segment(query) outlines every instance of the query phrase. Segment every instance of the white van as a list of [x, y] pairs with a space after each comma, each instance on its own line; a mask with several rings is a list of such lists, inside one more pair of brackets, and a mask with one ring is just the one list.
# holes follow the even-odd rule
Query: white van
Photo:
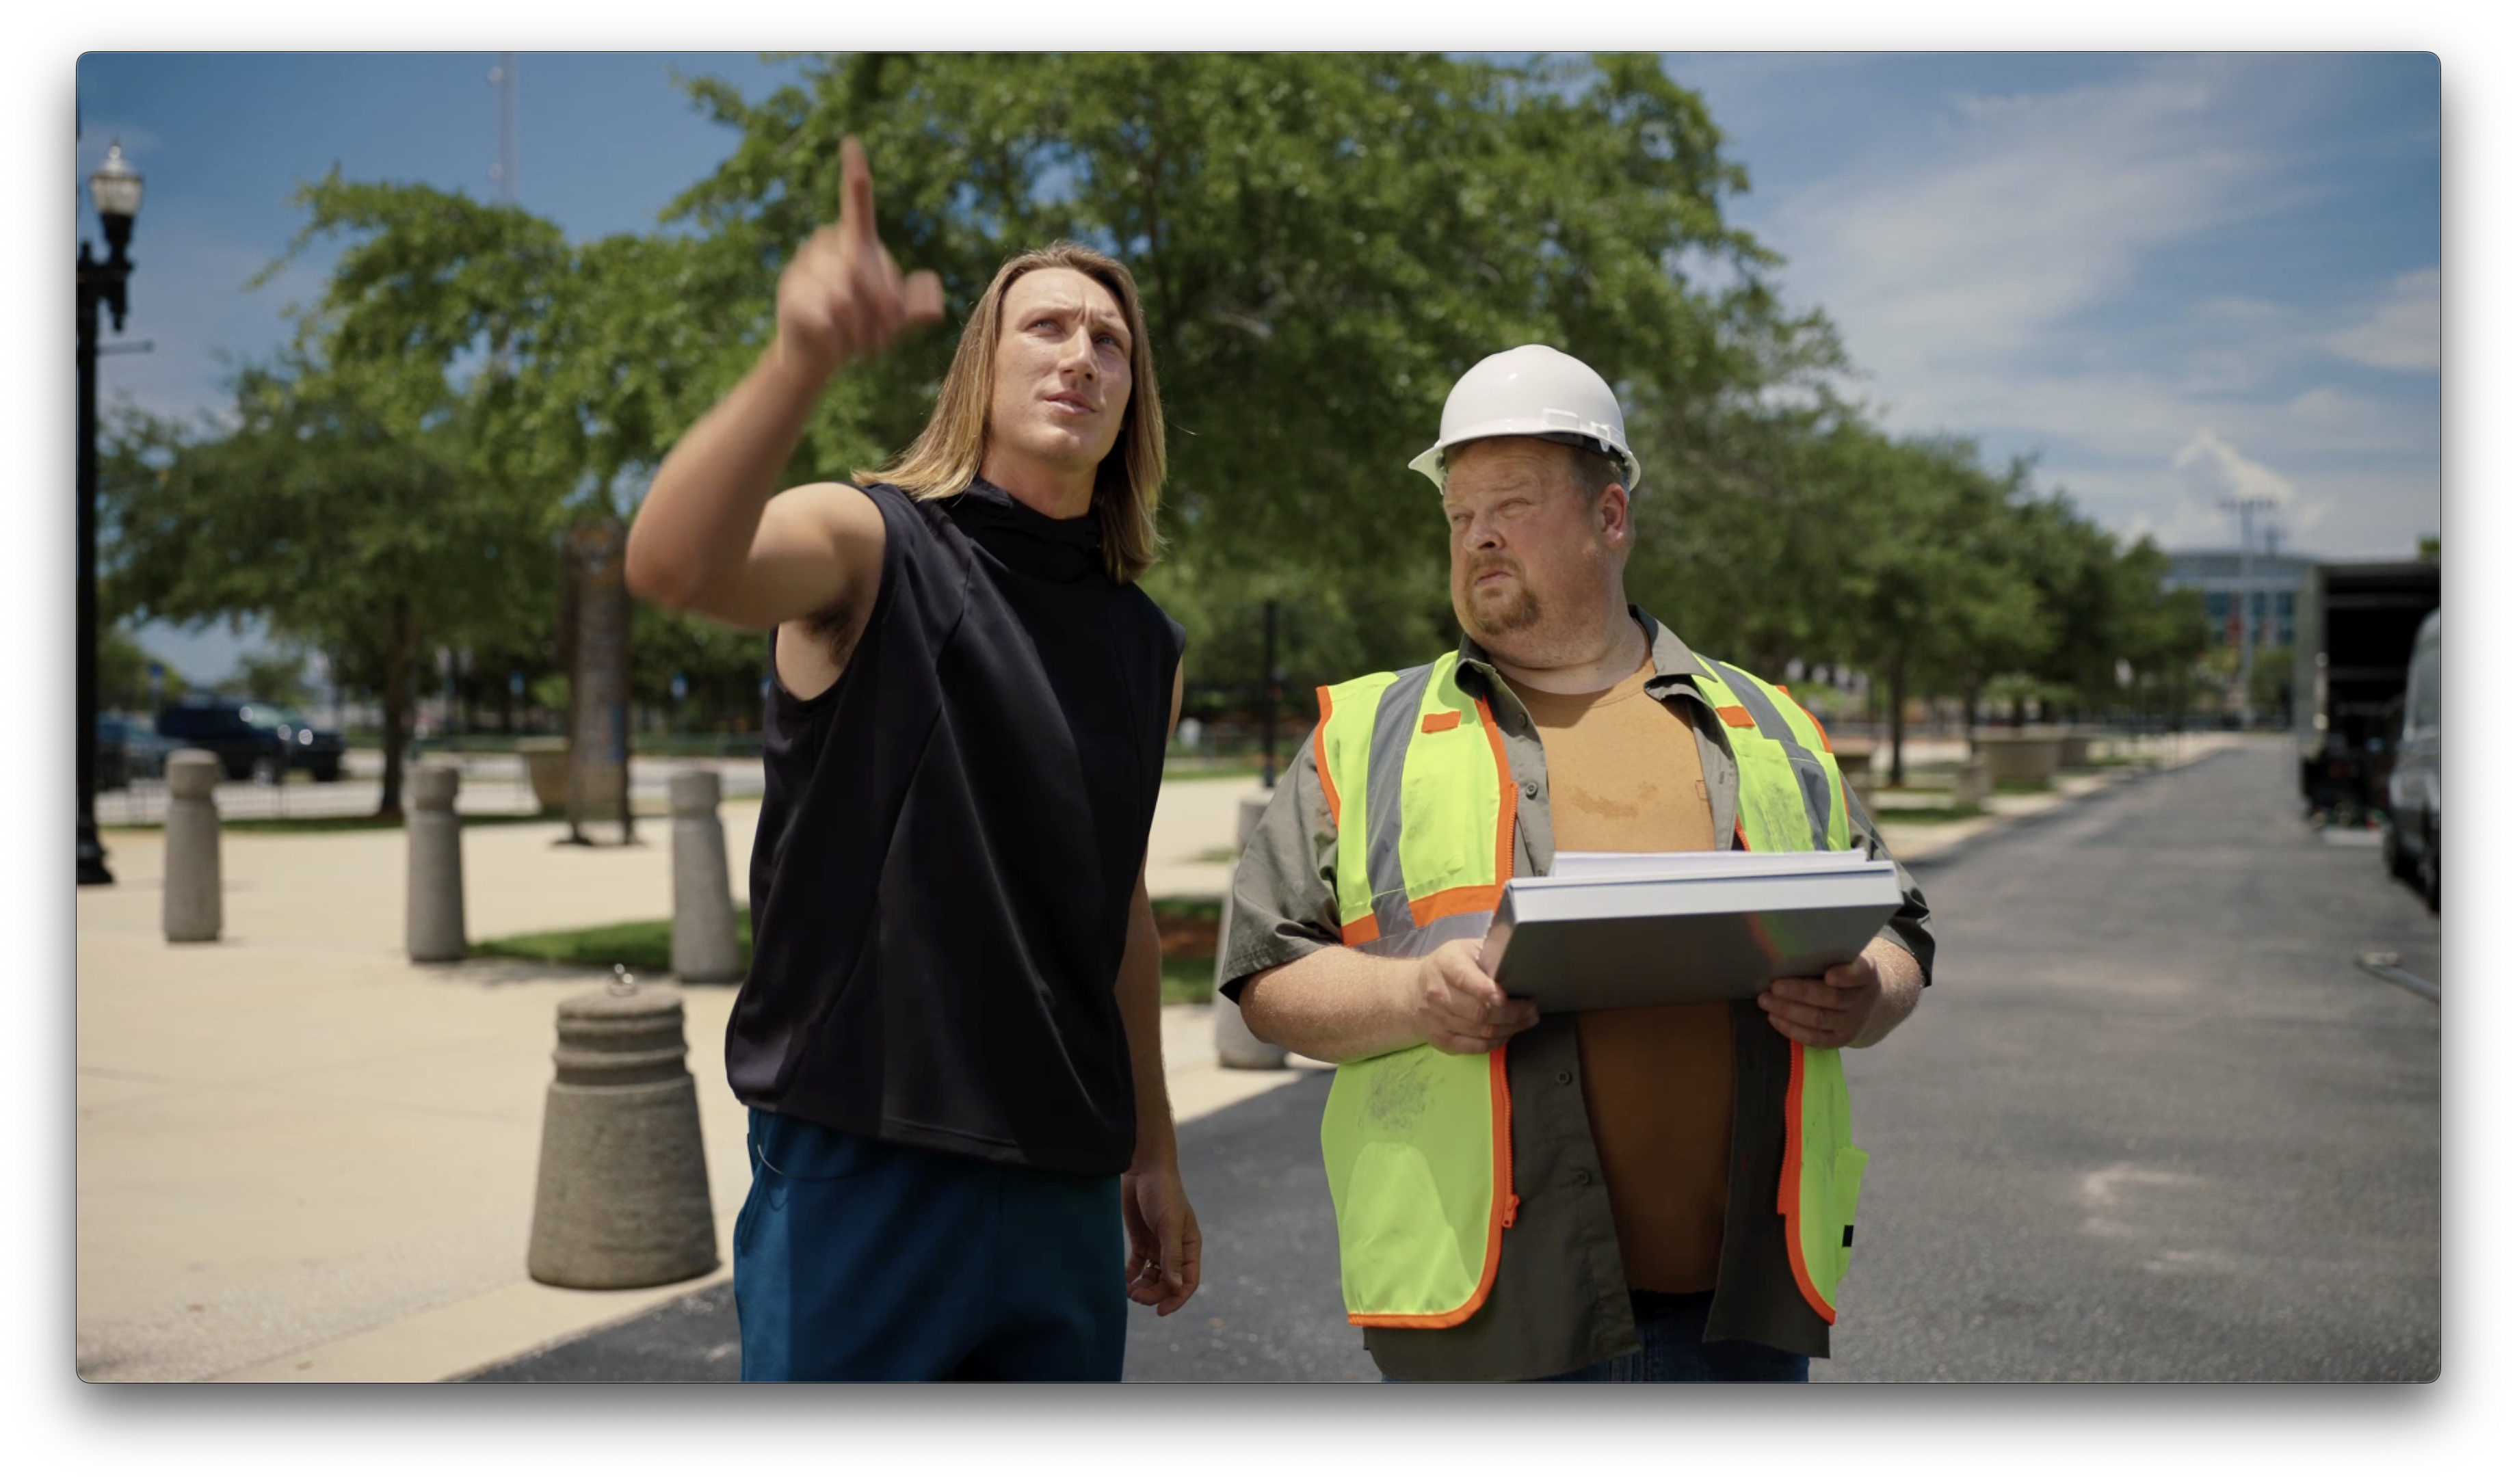
[[2442, 703], [2441, 613], [2433, 610], [2417, 631], [2403, 702], [2403, 724], [2387, 787], [2386, 860], [2396, 875], [2417, 886], [2434, 913], [2440, 903]]

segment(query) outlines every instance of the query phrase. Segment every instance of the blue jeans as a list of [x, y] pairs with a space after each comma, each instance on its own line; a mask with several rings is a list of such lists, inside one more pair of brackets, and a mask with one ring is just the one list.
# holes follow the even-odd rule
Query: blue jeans
[[1541, 1380], [1549, 1382], [1639, 1382], [1663, 1383], [1738, 1382], [1807, 1382], [1809, 1358], [1747, 1340], [1706, 1341], [1703, 1336], [1712, 1293], [1671, 1294], [1637, 1292], [1632, 1296], [1641, 1350]]
[[1118, 1381], [1126, 1334], [1125, 1247], [1117, 1177], [1065, 1174], [930, 1152], [858, 1137], [811, 1122], [750, 1111], [752, 1183], [734, 1231], [734, 1289], [740, 1331], [742, 1378], [747, 1381], [983, 1380]]

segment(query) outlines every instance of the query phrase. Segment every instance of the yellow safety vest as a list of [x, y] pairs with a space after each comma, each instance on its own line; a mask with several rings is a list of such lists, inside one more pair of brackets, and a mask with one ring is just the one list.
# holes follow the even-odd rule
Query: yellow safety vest
[[[1483, 936], [1512, 872], [1515, 795], [1502, 737], [1485, 700], [1460, 687], [1456, 652], [1427, 665], [1321, 688], [1313, 751], [1318, 779], [1338, 832], [1336, 897], [1344, 944], [1374, 955], [1420, 957], [1450, 939]], [[1485, 1301], [1518, 1203], [1512, 1184], [1511, 1113], [1505, 1050], [1458, 1056], [1421, 1045], [1340, 1066], [1322, 1124], [1322, 1149], [1338, 1223], [1344, 1295], [1352, 1325], [1443, 1329], [1463, 1322]], [[1764, 852], [1849, 848], [1850, 830], [1842, 780], [1821, 727], [1785, 693], [1738, 669], [1711, 660], [1697, 684], [1726, 727], [1739, 767], [1738, 844]], [[1865, 1156], [1850, 1142], [1849, 1106], [1838, 1051], [1792, 1043], [1778, 1202], [1792, 1273], [1805, 1299], [1831, 1325]]]

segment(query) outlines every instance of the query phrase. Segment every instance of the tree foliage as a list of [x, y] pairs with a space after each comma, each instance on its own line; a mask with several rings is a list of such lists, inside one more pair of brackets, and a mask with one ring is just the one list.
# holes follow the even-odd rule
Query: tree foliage
[[[777, 273], [836, 203], [839, 137], [856, 133], [873, 160], [883, 236], [903, 266], [937, 270], [958, 321], [1008, 253], [1068, 236], [1121, 255], [1142, 286], [1169, 424], [1168, 559], [1145, 585], [1191, 632], [1191, 685], [1258, 679], [1260, 604], [1278, 601], [1288, 689], [1423, 658], [1455, 641], [1437, 503], [1406, 462], [1432, 440], [1452, 382], [1483, 356], [1534, 340], [1579, 355], [1617, 387], [1644, 471], [1630, 590], [1693, 643], [1770, 674], [1791, 660], [1861, 667], [1895, 695], [1981, 695], [1997, 676], [2028, 676], [2096, 708], [2118, 700], [2119, 660], [2153, 683], [2199, 653], [2198, 622], [2159, 592], [2164, 561], [2147, 543], [2125, 550], [2019, 467], [1988, 469], [1964, 438], [1892, 439], [1828, 389], [1844, 356], [1821, 314], [1786, 308], [1765, 277], [1776, 259], [1724, 214], [1747, 179], [1703, 105], [1647, 57], [1504, 63], [1415, 55], [933, 55], [831, 57], [756, 104], [707, 78], [687, 91], [733, 139], [723, 164], [677, 198], [657, 231], [573, 244], [551, 222], [424, 187], [325, 178], [303, 188], [304, 243], [338, 238], [344, 251], [287, 356], [240, 375], [227, 429], [126, 419], [107, 475], [110, 613], [183, 618], [250, 613], [332, 656], [341, 681], [385, 697], [390, 736], [405, 727], [420, 656], [468, 642], [484, 674], [548, 674], [559, 530], [582, 513], [626, 514], [671, 443], [743, 374], [768, 337]], [[797, 483], [882, 463], [922, 426], [953, 345], [932, 332], [838, 379], [786, 471]], [[762, 644], [697, 620], [642, 610], [633, 650], [642, 703], [685, 674], [695, 716], [756, 715]]]
[[399, 812], [403, 757], [420, 661], [441, 644], [460, 644], [535, 614], [536, 580], [546, 567], [547, 530], [541, 513], [480, 477], [476, 438], [450, 408], [418, 409], [397, 366], [297, 362], [246, 371], [238, 381], [235, 427], [205, 437], [141, 413], [125, 418], [101, 471], [101, 494], [113, 556], [102, 578], [106, 612], [187, 622], [222, 615], [258, 615], [277, 637], [320, 649], [343, 684], [379, 695], [385, 702], [386, 769], [379, 810]]
[[[1370, 665], [1410, 662], [1454, 637], [1433, 491], [1405, 463], [1431, 441], [1450, 383], [1484, 355], [1534, 339], [1574, 349], [1639, 403], [1709, 408], [1833, 353], [1817, 320], [1785, 318], [1757, 276], [1770, 256], [1722, 218], [1721, 197], [1745, 185], [1701, 104], [1645, 58], [1519, 65], [1393, 55], [923, 57], [837, 59], [754, 106], [721, 84], [694, 83], [693, 95], [742, 137], [722, 167], [677, 202], [677, 214], [752, 269], [713, 318], [764, 333], [775, 270], [836, 199], [836, 139], [857, 133], [874, 162], [885, 236], [901, 263], [938, 271], [953, 314], [964, 314], [1007, 254], [1063, 235], [1118, 253], [1138, 276], [1155, 341], [1173, 461], [1165, 513], [1175, 552], [1146, 584], [1192, 630], [1192, 666], [1256, 674], [1258, 604], [1287, 599], [1290, 668], [1325, 679]], [[952, 346], [940, 334], [852, 378], [798, 453], [793, 478], [821, 477], [880, 458], [917, 431]]]
[[[152, 716], [159, 700], [178, 700], [187, 692], [187, 679], [176, 667], [147, 651], [127, 626], [115, 624], [101, 627], [97, 636], [97, 697], [100, 709], [128, 711], [145, 716]], [[151, 662], [160, 665], [159, 683], [152, 691], [148, 671]]]

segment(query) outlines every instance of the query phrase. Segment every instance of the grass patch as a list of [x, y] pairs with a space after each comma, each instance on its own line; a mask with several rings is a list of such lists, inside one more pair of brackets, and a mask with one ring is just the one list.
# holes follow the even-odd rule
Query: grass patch
[[[1246, 761], [1192, 759], [1169, 759], [1165, 761], [1163, 775], [1164, 781], [1247, 777], [1256, 788], [1259, 771], [1259, 760], [1255, 757]], [[1280, 759], [1280, 772], [1284, 762]]]
[[[475, 955], [608, 968], [617, 963], [635, 971], [654, 973], [670, 972], [671, 927], [669, 919], [651, 919], [562, 931], [527, 934], [474, 942], [470, 951]], [[1204, 1003], [1213, 993], [1215, 940], [1220, 917], [1220, 901], [1199, 898], [1164, 898], [1154, 903], [1158, 932], [1163, 938], [1162, 997], [1164, 1003]], [[746, 973], [751, 961], [750, 913], [738, 903], [735, 915], [739, 959]]]
[[1166, 955], [1162, 965], [1162, 1002], [1166, 1004], [1200, 1004], [1210, 1001], [1214, 991], [1214, 959], [1210, 957], [1173, 957]]
[[[324, 833], [405, 828], [405, 817], [367, 814], [263, 818], [224, 819], [220, 822], [222, 832], [292, 834]], [[461, 815], [462, 827], [564, 822], [567, 817], [565, 809], [527, 815], [505, 813]], [[162, 820], [100, 825], [99, 828], [137, 832], [162, 832], [164, 826]]]
[[[470, 951], [476, 955], [608, 968], [617, 963], [630, 969], [654, 973], [668, 973], [671, 966], [671, 925], [669, 919], [651, 919], [571, 930], [530, 934], [474, 942]], [[749, 912], [739, 903], [734, 912], [739, 962], [744, 973], [748, 971], [751, 955]]]
[[1980, 808], [1948, 807], [1889, 807], [1873, 809], [1870, 813], [1874, 822], [1879, 824], [1925, 825], [1944, 824], [1980, 818], [1985, 813]]
[[1151, 902], [1162, 951], [1162, 1002], [1167, 1003], [1204, 1003], [1211, 997], [1221, 908], [1218, 898], [1161, 898]]

